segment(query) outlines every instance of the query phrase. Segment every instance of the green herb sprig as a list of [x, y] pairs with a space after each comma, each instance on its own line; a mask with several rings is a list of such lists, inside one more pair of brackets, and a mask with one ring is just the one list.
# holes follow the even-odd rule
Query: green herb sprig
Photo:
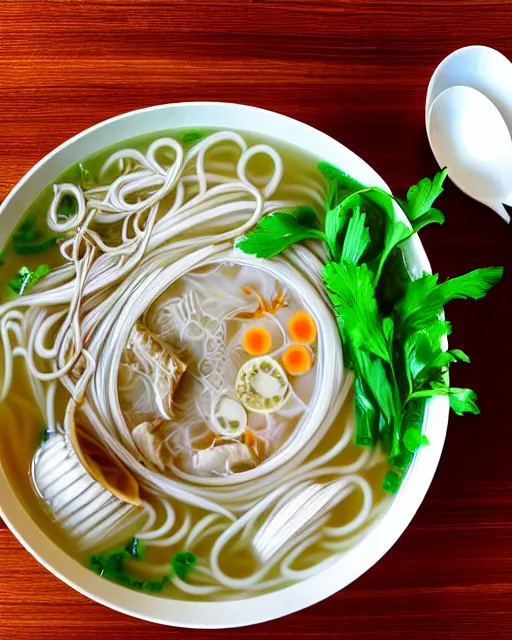
[[[471, 390], [449, 387], [448, 366], [454, 362], [469, 362], [469, 357], [460, 350], [442, 351], [442, 338], [451, 332], [450, 324], [443, 319], [443, 305], [455, 299], [479, 299], [502, 278], [502, 267], [487, 267], [438, 284], [438, 276], [425, 273], [414, 281], [406, 269], [401, 247], [413, 234], [428, 224], [444, 222], [444, 215], [432, 205], [442, 192], [447, 172], [443, 170], [431, 179], [425, 178], [409, 189], [404, 201], [377, 187], [366, 187], [330, 164], [321, 161], [318, 168], [329, 184], [323, 229], [313, 211], [303, 217], [300, 210], [274, 212], [261, 219], [256, 228], [240, 240], [237, 245], [243, 252], [270, 259], [298, 241], [320, 239], [325, 243], [329, 255], [323, 270], [324, 284], [337, 318], [347, 366], [355, 371], [355, 443], [361, 446], [382, 445], [393, 468], [384, 479], [383, 488], [393, 493], [397, 491], [416, 451], [429, 442], [422, 430], [425, 403], [431, 396], [448, 396], [451, 408], [458, 414], [477, 413], [476, 394]], [[401, 207], [410, 224], [398, 220], [395, 211], [395, 203]]]
[[175, 554], [171, 561], [169, 574], [158, 580], [146, 580], [136, 576], [126, 567], [126, 560], [144, 559], [146, 552], [146, 546], [135, 536], [123, 547], [104, 554], [94, 554], [89, 561], [89, 566], [97, 574], [116, 583], [139, 590], [155, 593], [161, 592], [174, 574], [183, 580], [187, 579], [189, 575], [195, 568], [197, 561], [196, 555], [188, 551], [181, 551]]

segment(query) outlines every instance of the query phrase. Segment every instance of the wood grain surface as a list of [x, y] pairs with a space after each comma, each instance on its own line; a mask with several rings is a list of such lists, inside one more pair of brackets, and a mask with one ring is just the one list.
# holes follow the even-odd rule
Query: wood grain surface
[[[436, 168], [424, 131], [424, 100], [428, 80], [437, 63], [454, 48], [469, 44], [489, 44], [512, 58], [512, 2], [508, 0], [387, 1], [367, 0], [173, 0], [113, 0], [84, 2], [79, 0], [0, 0], [0, 195], [2, 199], [35, 162], [64, 140], [91, 125], [122, 112], [159, 103], [188, 100], [227, 100], [261, 106], [298, 118], [334, 136], [370, 163], [398, 193]], [[483, 302], [454, 303], [447, 314], [455, 327], [452, 343], [472, 355], [472, 364], [452, 371], [456, 386], [472, 386], [479, 392], [482, 417], [451, 418], [447, 441], [440, 467], [427, 497], [410, 527], [391, 551], [374, 568], [342, 592], [309, 609], [279, 621], [229, 632], [234, 638], [329, 638], [387, 640], [399, 639], [486, 640], [512, 639], [512, 432], [510, 414], [510, 318], [511, 280], [508, 272], [503, 283]], [[87, 600], [40, 567], [0, 521], [0, 639], [96, 639], [225, 638], [229, 633], [169, 629], [131, 619]], [[447, 215], [446, 225], [421, 234], [434, 267], [444, 277], [489, 264], [511, 265], [511, 230], [494, 214], [465, 197], [450, 184], [439, 205]]]

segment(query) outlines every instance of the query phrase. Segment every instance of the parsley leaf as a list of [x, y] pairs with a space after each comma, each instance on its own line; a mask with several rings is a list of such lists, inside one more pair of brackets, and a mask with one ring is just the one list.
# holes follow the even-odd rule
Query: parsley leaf
[[443, 185], [447, 175], [447, 170], [446, 168], [435, 175], [432, 181], [427, 177], [423, 178], [420, 182], [410, 188], [407, 193], [406, 200], [398, 200], [401, 206], [411, 223], [431, 211], [433, 203], [441, 194], [444, 190]]
[[341, 254], [341, 260], [351, 262], [357, 264], [364, 253], [370, 241], [369, 231], [365, 224], [366, 220], [366, 214], [362, 212], [360, 206], [355, 206], [352, 215], [349, 221]]
[[418, 328], [430, 324], [436, 320], [442, 312], [444, 305], [454, 299], [481, 299], [491, 287], [501, 280], [504, 268], [498, 267], [486, 267], [488, 268], [477, 269], [465, 275], [450, 279], [441, 284], [437, 284], [438, 276], [426, 274], [421, 278], [410, 282], [403, 298], [398, 304], [398, 309], [403, 318], [403, 322], [411, 329]]
[[411, 221], [413, 233], [416, 233], [420, 230], [425, 226], [433, 223], [440, 224], [444, 224], [445, 218], [441, 211], [435, 208], [431, 208], [429, 212], [428, 212], [416, 219]]
[[450, 406], [458, 416], [466, 413], [480, 414], [480, 412], [476, 404], [477, 396], [475, 392], [469, 389], [464, 389], [453, 387], [449, 387], [442, 382], [434, 381], [430, 383], [430, 389], [421, 390], [413, 393], [410, 398], [431, 397], [436, 395], [449, 396]]
[[238, 241], [237, 247], [246, 253], [262, 258], [270, 258], [276, 256], [290, 246], [305, 239], [325, 239], [324, 233], [302, 222], [311, 222], [311, 217], [302, 210], [298, 212], [298, 217], [291, 212], [285, 211], [279, 211], [264, 216], [254, 230]]
[[339, 263], [330, 260], [325, 266], [323, 272], [324, 283], [338, 318], [339, 326], [349, 337], [354, 350], [362, 348], [386, 361], [390, 358], [388, 345], [385, 337], [374, 294], [373, 275], [366, 264], [359, 266], [347, 261]]

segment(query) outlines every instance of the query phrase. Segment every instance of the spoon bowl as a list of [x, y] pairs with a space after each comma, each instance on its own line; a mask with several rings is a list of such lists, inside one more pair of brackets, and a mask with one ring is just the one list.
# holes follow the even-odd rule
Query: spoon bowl
[[463, 192], [493, 209], [509, 223], [510, 217], [503, 204], [512, 205], [512, 141], [508, 127], [498, 108], [484, 95], [471, 87], [463, 86], [454, 86], [446, 89], [435, 98], [427, 117], [427, 130], [434, 155], [439, 165], [447, 167], [449, 177]]
[[426, 121], [433, 103], [440, 94], [447, 89], [454, 86], [466, 86], [477, 90], [493, 102], [500, 112], [510, 130], [512, 130], [512, 64], [504, 55], [492, 48], [478, 45], [458, 49], [445, 58], [439, 65], [432, 76], [427, 92], [426, 105]]

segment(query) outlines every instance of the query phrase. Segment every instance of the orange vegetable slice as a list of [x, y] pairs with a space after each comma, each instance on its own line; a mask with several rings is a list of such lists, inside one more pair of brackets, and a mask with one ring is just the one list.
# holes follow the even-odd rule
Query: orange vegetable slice
[[245, 439], [245, 444], [249, 447], [253, 447], [256, 443], [256, 439], [254, 433], [249, 429], [245, 429], [244, 433]]
[[311, 352], [309, 348], [303, 345], [290, 345], [285, 351], [282, 358], [283, 365], [289, 374], [294, 375], [300, 375], [310, 370], [313, 364]]
[[311, 344], [317, 338], [317, 329], [315, 321], [307, 311], [297, 311], [291, 318], [288, 323], [288, 333], [293, 341], [305, 344]]
[[265, 328], [260, 326], [261, 327], [252, 327], [247, 330], [243, 338], [242, 343], [243, 347], [247, 353], [253, 356], [259, 356], [267, 354], [270, 350], [272, 341], [269, 331]]

